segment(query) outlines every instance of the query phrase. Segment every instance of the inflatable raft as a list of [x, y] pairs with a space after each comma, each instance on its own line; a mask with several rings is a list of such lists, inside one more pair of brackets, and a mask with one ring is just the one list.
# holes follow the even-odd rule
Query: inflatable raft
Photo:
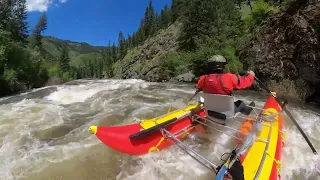
[[[119, 152], [134, 155], [141, 155], [156, 151], [158, 152], [167, 147], [173, 144], [177, 145], [185, 150], [194, 152], [198, 156], [194, 158], [210, 169], [216, 172], [217, 176], [216, 179], [222, 179], [221, 173], [224, 177], [227, 172], [222, 172], [225, 166], [225, 171], [230, 168], [237, 157], [243, 167], [243, 177], [247, 180], [259, 179], [263, 180], [266, 179], [275, 180], [280, 179], [280, 169], [281, 150], [283, 145], [282, 132], [283, 117], [280, 113], [281, 107], [273, 96], [269, 96], [265, 104], [262, 108], [254, 108], [256, 116], [247, 116], [234, 134], [238, 134], [235, 139], [238, 144], [233, 158], [231, 158], [222, 165], [218, 166], [204, 158], [182, 142], [182, 140], [196, 129], [202, 127], [210, 126], [210, 123], [219, 124], [214, 122], [208, 118], [203, 103], [200, 102], [155, 118], [143, 121], [139, 123], [120, 126], [91, 126], [89, 129], [91, 133], [95, 134], [97, 138], [107, 146]], [[225, 123], [221, 127], [227, 127]]]

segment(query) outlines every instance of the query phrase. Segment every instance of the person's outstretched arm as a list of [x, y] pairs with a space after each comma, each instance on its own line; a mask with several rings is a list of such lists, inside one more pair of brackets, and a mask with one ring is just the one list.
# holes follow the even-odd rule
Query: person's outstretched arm
[[233, 79], [233, 84], [235, 84], [235, 89], [244, 89], [249, 87], [253, 84], [254, 80], [254, 77], [255, 75], [253, 71], [249, 71], [248, 73], [249, 73], [246, 77], [238, 75], [236, 75], [234, 74], [235, 77], [231, 79]]

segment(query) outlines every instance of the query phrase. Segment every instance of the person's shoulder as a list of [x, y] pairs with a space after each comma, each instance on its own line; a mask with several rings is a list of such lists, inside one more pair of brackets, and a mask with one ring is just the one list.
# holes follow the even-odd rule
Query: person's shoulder
[[205, 75], [201, 75], [200, 78], [203, 78], [201, 79], [212, 76], [214, 74], [203, 74]]
[[202, 81], [205, 77], [205, 75], [201, 75], [198, 79], [198, 81]]
[[236, 76], [238, 75], [230, 72], [226, 72], [222, 74], [225, 76], [226, 76], [233, 77], [231, 76]]
[[199, 78], [199, 79], [203, 79], [205, 76], [206, 75], [201, 75]]
[[237, 75], [237, 74], [230, 72], [226, 72], [223, 74], [233, 75]]

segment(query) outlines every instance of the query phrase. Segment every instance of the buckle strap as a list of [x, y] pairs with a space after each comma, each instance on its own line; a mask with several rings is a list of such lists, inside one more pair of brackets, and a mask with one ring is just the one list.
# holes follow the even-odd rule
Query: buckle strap
[[223, 85], [221, 78], [221, 74], [217, 74], [216, 77], [219, 81], [220, 85], [222, 89], [226, 94], [231, 94], [227, 92]]

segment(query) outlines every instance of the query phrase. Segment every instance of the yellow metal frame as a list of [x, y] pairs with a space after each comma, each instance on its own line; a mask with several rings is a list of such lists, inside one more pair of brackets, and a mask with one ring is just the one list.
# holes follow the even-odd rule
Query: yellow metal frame
[[192, 109], [196, 108], [199, 104], [197, 103], [198, 104], [193, 104], [186, 107], [185, 108], [170, 112], [161, 116], [151, 119], [142, 121], [140, 124], [143, 129], [148, 129], [157, 125], [163, 123], [172, 119], [183, 115], [187, 113], [190, 113]]

